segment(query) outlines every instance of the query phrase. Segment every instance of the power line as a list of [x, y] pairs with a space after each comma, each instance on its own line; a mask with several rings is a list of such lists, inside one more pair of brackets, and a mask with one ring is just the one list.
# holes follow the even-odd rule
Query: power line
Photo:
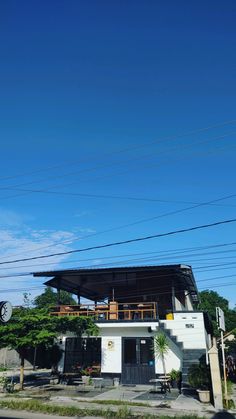
[[[153, 255], [157, 255], [152, 257], [133, 259], [128, 259], [128, 261], [139, 260], [148, 260], [153, 259], [158, 260], [166, 260], [167, 257], [172, 260], [177, 258], [180, 259], [191, 257], [194, 257], [210, 255], [226, 253], [235, 253], [236, 249], [216, 251], [214, 252], [195, 253], [186, 254], [187, 251], [198, 251], [204, 249], [223, 247], [232, 245], [236, 245], [236, 242], [231, 243], [219, 245], [205, 246], [193, 248], [186, 248], [173, 251], [154, 251], [148, 252], [132, 253], [116, 255], [103, 257], [99, 257], [99, 259], [104, 260], [115, 259], [125, 257], [134, 256]], [[61, 261], [60, 264], [76, 263], [81, 262], [90, 261], [94, 261], [94, 256], [93, 258], [79, 259], [80, 260]], [[27, 268], [31, 267], [42, 266], [42, 263], [39, 264], [21, 265], [21, 268]], [[0, 267], [0, 270], [12, 270], [16, 269], [16, 267]], [[109, 264], [121, 263], [125, 263], [124, 259], [119, 261], [114, 261]], [[55, 265], [55, 262], [48, 262], [43, 265]], [[216, 259], [224, 259], [230, 257], [219, 257]], [[216, 258], [206, 259], [209, 260]], [[231, 258], [235, 256], [230, 256]], [[91, 266], [95, 266], [94, 264]]]
[[[81, 193], [73, 192], [60, 192], [51, 190], [41, 189], [35, 189], [9, 188], [7, 189], [20, 191], [25, 192], [35, 193], [52, 194], [68, 196], [73, 196], [78, 197], [76, 196], [87, 198], [92, 198], [122, 200], [137, 201], [165, 203], [183, 204], [204, 205], [199, 202], [188, 201], [172, 200], [161, 199], [149, 198], [140, 197], [124, 196], [118, 195], [96, 194]], [[207, 205], [225, 207], [236, 207], [236, 205], [217, 204], [209, 202], [204, 204]], [[236, 196], [236, 195], [233, 195], [223, 199], [227, 199]]]
[[236, 222], [236, 219], [230, 219], [216, 222], [188, 228], [176, 230], [165, 233], [156, 234], [122, 241], [114, 242], [101, 245], [93, 246], [85, 248], [72, 250], [68, 251], [55, 253], [47, 255], [44, 255], [27, 258], [18, 259], [11, 261], [0, 262], [0, 265], [4, 264], [8, 264], [21, 262], [31, 260], [47, 258], [57, 256], [63, 255], [83, 252], [98, 249], [111, 247], [121, 245], [148, 240], [172, 235], [194, 231], [201, 229], [204, 229], [221, 225], [229, 224], [235, 222]]
[[[158, 216], [150, 217], [133, 222], [115, 227], [110, 228], [102, 231], [90, 234], [89, 235], [80, 237], [79, 240], [82, 240], [88, 238], [93, 237], [98, 235], [115, 231], [125, 228], [151, 221], [180, 213], [193, 209], [211, 204], [213, 203], [222, 201], [236, 196], [236, 194], [233, 194], [229, 195], [212, 200], [204, 202], [199, 204], [173, 211], [157, 215]], [[75, 241], [79, 239], [76, 238], [74, 239], [68, 239], [64, 241], [57, 242], [50, 245], [45, 246], [32, 250], [33, 251], [37, 250], [41, 250], [63, 244], [70, 243], [74, 242]], [[13, 254], [12, 256], [16, 256], [22, 254], [22, 252]]]
[[[4, 187], [0, 187], [0, 190], [21, 190], [17, 187], [39, 183], [53, 179], [63, 178], [69, 176], [89, 171], [94, 171], [101, 167], [96, 167], [88, 169], [84, 169], [76, 172], [73, 172], [61, 175], [54, 176], [41, 180], [32, 181], [21, 184], [11, 186], [11, 185]], [[213, 141], [224, 138], [236, 132], [234, 131], [220, 136], [214, 137], [210, 139], [197, 142], [193, 144], [188, 144], [182, 147], [181, 149], [192, 147], [194, 145], [204, 144]], [[51, 191], [49, 189], [62, 188], [67, 187], [74, 184], [76, 182], [72, 182], [72, 183], [60, 185], [55, 185], [45, 189], [41, 190], [41, 192]], [[24, 192], [19, 194], [9, 196], [4, 198], [5, 199], [13, 198], [34, 192], [30, 190], [28, 192]], [[173, 150], [178, 151], [180, 147], [176, 146], [169, 149], [162, 151], [162, 153], [171, 151], [173, 155]], [[143, 159], [150, 156], [144, 156], [134, 159], [130, 159], [124, 163], [126, 163], [128, 163], [131, 161]], [[102, 167], [112, 167], [115, 163], [110, 163]], [[124, 172], [120, 173], [122, 174], [126, 173], [131, 169], [129, 169]], [[115, 165], [119, 165], [124, 164], [122, 163], [116, 163]], [[110, 176], [111, 175], [106, 175], [105, 177]], [[153, 156], [153, 153], [150, 155]]]
[[[170, 140], [176, 139], [187, 136], [207, 131], [211, 130], [211, 129], [223, 127], [228, 125], [232, 125], [236, 123], [236, 118], [231, 120], [222, 122], [222, 123], [210, 125], [210, 126], [200, 128], [192, 130], [186, 131], [182, 133], [168, 136], [164, 136], [157, 139], [148, 143], [146, 142], [138, 145], [127, 147], [123, 149], [114, 151], [115, 152], [106, 153], [105, 156], [109, 157], [112, 155], [120, 154], [139, 149], [153, 145]], [[78, 161], [70, 162], [66, 163], [66, 164], [50, 166], [45, 168], [37, 169], [38, 170], [22, 173], [16, 174], [18, 175], [1, 177], [0, 180], [7, 180], [35, 174], [41, 172], [55, 169], [68, 166], [68, 165], [72, 165], [77, 164], [81, 162], [81, 160], [76, 160]]]

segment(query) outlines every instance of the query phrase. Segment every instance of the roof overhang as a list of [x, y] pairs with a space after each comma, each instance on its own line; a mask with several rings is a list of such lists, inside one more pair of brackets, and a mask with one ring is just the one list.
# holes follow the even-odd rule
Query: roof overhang
[[115, 289], [118, 294], [122, 295], [126, 289], [140, 289], [141, 296], [143, 294], [144, 286], [151, 289], [157, 293], [164, 289], [169, 290], [174, 286], [176, 292], [186, 290], [191, 296], [193, 301], [198, 302], [198, 294], [195, 281], [191, 267], [187, 265], [164, 265], [160, 266], [146, 266], [126, 267], [104, 268], [75, 269], [41, 272], [32, 273], [36, 277], [52, 278], [45, 282], [45, 285], [58, 289], [67, 291], [74, 294], [93, 300], [101, 301], [111, 296], [111, 290]]

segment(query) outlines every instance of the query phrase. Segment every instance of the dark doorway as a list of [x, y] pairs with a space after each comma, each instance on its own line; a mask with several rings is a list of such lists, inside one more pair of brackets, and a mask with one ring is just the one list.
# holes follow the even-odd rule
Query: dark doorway
[[155, 365], [153, 351], [153, 340], [150, 338], [123, 338], [123, 342], [122, 371], [122, 384], [148, 384], [150, 379], [155, 378]]
[[64, 373], [76, 372], [84, 368], [95, 366], [93, 365], [100, 366], [101, 364], [101, 338], [89, 338], [66, 338], [65, 352]]

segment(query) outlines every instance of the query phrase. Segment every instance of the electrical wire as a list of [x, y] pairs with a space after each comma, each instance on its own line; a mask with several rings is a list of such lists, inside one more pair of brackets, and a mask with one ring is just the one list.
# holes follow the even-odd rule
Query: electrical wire
[[[67, 192], [49, 191], [42, 189], [24, 189], [20, 188], [22, 189], [16, 189], [23, 192], [41, 193], [46, 194], [52, 194], [59, 195], [80, 197], [91, 198], [122, 200], [139, 201], [155, 203], [168, 203], [181, 204], [202, 205], [202, 203], [198, 202], [189, 201], [173, 200], [161, 199], [149, 198], [130, 196], [112, 195], [100, 194], [91, 194], [85, 193]], [[232, 208], [236, 207], [236, 205], [232, 204], [223, 204], [207, 203], [204, 205], [208, 205], [220, 207], [232, 207]]]
[[[43, 180], [39, 180], [27, 182], [15, 185], [11, 185], [0, 187], [0, 190], [19, 190], [18, 187], [39, 183], [53, 179], [57, 179], [62, 178], [73, 175], [83, 173], [83, 172], [97, 170], [97, 166], [91, 169], [86, 169], [57, 176], [50, 177]], [[188, 144], [181, 147], [181, 150], [191, 147], [195, 145], [203, 144], [222, 139], [235, 133], [235, 131], [219, 136], [210, 139], [197, 142], [193, 144]], [[55, 185], [45, 189], [41, 190], [41, 192], [50, 191], [51, 189], [68, 187], [76, 182], [71, 183], [62, 185]], [[34, 191], [28, 190], [30, 191], [6, 197], [4, 199], [12, 198], [32, 193]], [[179, 151], [179, 146], [162, 151], [162, 153], [171, 151], [173, 155], [173, 150]], [[134, 159], [132, 158], [125, 162], [125, 164], [135, 160], [142, 160], [146, 157], [144, 156]], [[110, 163], [104, 167], [114, 166], [115, 163]], [[128, 168], [130, 169], [120, 173], [123, 174], [128, 172], [132, 169]], [[101, 178], [107, 177], [111, 178], [111, 175], [106, 175]], [[115, 165], [119, 165], [124, 164], [119, 162], [115, 164]], [[153, 157], [153, 153], [147, 156], [149, 157]], [[163, 159], [161, 164], [164, 163]], [[147, 166], [150, 168], [150, 164]]]
[[[110, 157], [113, 155], [125, 153], [129, 151], [133, 151], [139, 149], [145, 148], [145, 149], [149, 146], [155, 145], [163, 142], [165, 143], [169, 140], [173, 140], [195, 134], [208, 131], [212, 129], [223, 127], [229, 125], [234, 125], [236, 122], [236, 118], [231, 120], [222, 122], [222, 123], [212, 125], [192, 130], [186, 131], [182, 133], [168, 136], [164, 136], [150, 142], [145, 142], [134, 146], [130, 146], [123, 149], [114, 151], [109, 153], [106, 153], [105, 156]], [[64, 167], [70, 165], [70, 166], [81, 162], [81, 160], [77, 160], [75, 161], [69, 162], [65, 164], [59, 165], [50, 166], [45, 168], [37, 169], [38, 170], [22, 173], [18, 173], [17, 175], [0, 177], [0, 181], [5, 180], [22, 177], [35, 174], [46, 171]]]
[[[229, 195], [212, 200], [208, 201], [195, 205], [181, 209], [165, 213], [152, 217], [150, 217], [130, 223], [122, 225], [91, 234], [84, 236], [80, 237], [79, 240], [83, 240], [84, 239], [93, 237], [102, 234], [119, 230], [125, 228], [140, 224], [147, 222], [153, 221], [157, 219], [162, 218], [180, 213], [211, 204], [213, 203], [222, 201], [236, 196], [236, 194], [233, 194]], [[33, 250], [31, 251], [33, 252], [36, 250], [41, 250], [63, 244], [70, 243], [70, 244], [75, 241], [79, 239], [77, 238], [71, 238], [64, 241], [60, 241], [52, 244], [50, 245], [40, 247]], [[23, 252], [19, 252], [12, 255], [13, 256], [21, 255], [22, 253]]]
[[[153, 254], [153, 256], [145, 257], [141, 257], [133, 259], [120, 260], [107, 263], [101, 263], [91, 266], [104, 266], [102, 265], [108, 266], [116, 264], [127, 263], [138, 261], [147, 261], [154, 260], [159, 262], [171, 258], [171, 263], [173, 263], [173, 259], [183, 259], [185, 264], [190, 264], [201, 261], [215, 260], [215, 259], [219, 260], [231, 258], [235, 258], [235, 256], [222, 256], [215, 258], [200, 259], [191, 261], [185, 258], [211, 255], [225, 253], [235, 253], [235, 250], [222, 250], [215, 252], [209, 252], [193, 254], [174, 254], [176, 255], [167, 254], [167, 256], [157, 256], [158, 252], [148, 252], [133, 254], [134, 255], [148, 255]], [[60, 262], [60, 264], [64, 264], [87, 261], [94, 261], [94, 258], [90, 258], [86, 259], [74, 260]], [[126, 255], [121, 255], [119, 256], [110, 256], [98, 258], [103, 260], [123, 257]], [[42, 267], [42, 264], [32, 265], [21, 265], [21, 268], [30, 268], [38, 266]], [[13, 270], [17, 267], [12, 266], [10, 267], [0, 267], [0, 270]], [[55, 262], [47, 262], [46, 266], [51, 265], [55, 265]], [[128, 254], [127, 256], [131, 256], [132, 254]]]
[[[215, 248], [228, 246], [236, 244], [236, 242], [225, 244], [219, 245], [205, 246], [194, 248], [190, 248], [180, 249], [177, 251], [153, 251], [149, 252], [133, 253], [117, 255], [103, 257], [99, 257], [100, 260], [115, 259], [124, 257], [135, 256], [152, 255], [156, 255], [156, 257], [152, 257], [153, 259], [158, 260], [166, 260], [167, 257], [171, 258], [171, 260], [176, 259], [181, 259], [190, 257], [194, 257], [227, 253], [235, 253], [236, 249], [215, 251], [200, 253], [191, 253], [186, 255], [186, 252], [191, 251], [198, 251], [202, 249]], [[60, 264], [66, 264], [82, 262], [88, 261], [94, 261], [94, 257], [92, 258], [81, 259], [77, 260], [61, 261]], [[21, 268], [30, 268], [38, 266], [42, 266], [41, 262], [40, 264], [21, 265]], [[13, 270], [17, 267], [0, 267], [0, 271], [3, 270]], [[50, 265], [55, 265], [55, 262], [46, 262], [43, 266]], [[149, 260], [151, 256], [150, 257], [134, 259], [135, 260]], [[124, 260], [117, 261], [111, 262], [112, 264], [117, 263], [124, 263]], [[224, 259], [224, 257], [221, 257], [217, 259]], [[234, 257], [233, 255], [229, 257]], [[131, 260], [129, 258], [128, 262]]]
[[93, 246], [85, 248], [61, 252], [45, 255], [37, 256], [26, 258], [19, 259], [2, 262], [0, 262], [0, 265], [4, 264], [8, 264], [22, 262], [26, 261], [47, 258], [57, 256], [83, 252], [88, 251], [111, 247], [116, 246], [137, 242], [149, 240], [151, 239], [164, 237], [172, 235], [180, 234], [192, 231], [214, 227], [221, 225], [224, 225], [236, 222], [236, 219], [230, 219], [211, 223], [205, 224], [182, 229], [171, 231], [164, 233], [157, 234], [141, 237], [137, 237], [137, 238], [114, 242], [101, 245]]

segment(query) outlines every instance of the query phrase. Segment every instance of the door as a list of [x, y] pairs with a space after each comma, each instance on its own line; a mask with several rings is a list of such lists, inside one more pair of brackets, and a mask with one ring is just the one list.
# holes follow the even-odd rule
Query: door
[[155, 377], [155, 366], [153, 350], [153, 340], [150, 338], [123, 338], [122, 359], [122, 384], [149, 384], [149, 380]]

